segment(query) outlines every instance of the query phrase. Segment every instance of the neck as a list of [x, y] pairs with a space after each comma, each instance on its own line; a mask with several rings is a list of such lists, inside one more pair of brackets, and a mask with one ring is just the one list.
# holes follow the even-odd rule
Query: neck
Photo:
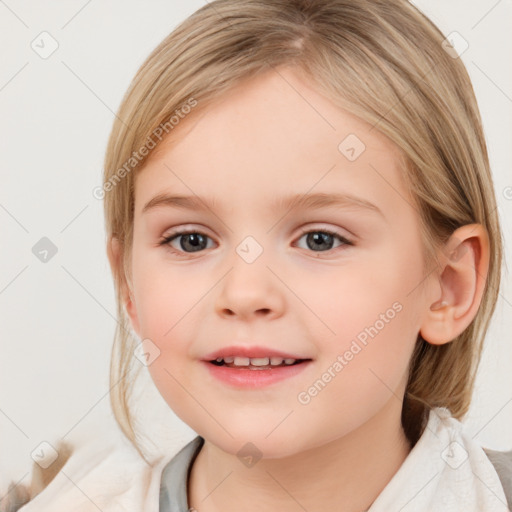
[[373, 417], [346, 436], [339, 438], [320, 446], [281, 459], [261, 459], [251, 468], [244, 467], [235, 455], [225, 452], [206, 440], [195, 460], [190, 473], [188, 491], [189, 508], [204, 512], [215, 512], [275, 510], [282, 512], [305, 510], [342, 510], [346, 512], [362, 512], [367, 510], [401, 466], [411, 449], [401, 425], [401, 404], [394, 398]]

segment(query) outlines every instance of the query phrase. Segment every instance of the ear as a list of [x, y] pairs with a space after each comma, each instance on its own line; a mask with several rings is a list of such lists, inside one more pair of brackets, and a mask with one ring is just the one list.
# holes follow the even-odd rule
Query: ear
[[107, 253], [112, 273], [115, 280], [120, 288], [123, 304], [131, 322], [132, 327], [139, 336], [139, 324], [133, 291], [130, 286], [127, 279], [125, 269], [123, 263], [123, 252], [124, 248], [122, 243], [117, 237], [111, 237], [107, 243]]
[[475, 317], [481, 302], [488, 272], [489, 262], [489, 240], [487, 232], [481, 224], [470, 224], [457, 228], [445, 245], [440, 257], [441, 265], [441, 273], [437, 272], [432, 278], [434, 285], [427, 304], [427, 310], [420, 331], [422, 338], [429, 343], [436, 345], [444, 344], [453, 340], [465, 330]]

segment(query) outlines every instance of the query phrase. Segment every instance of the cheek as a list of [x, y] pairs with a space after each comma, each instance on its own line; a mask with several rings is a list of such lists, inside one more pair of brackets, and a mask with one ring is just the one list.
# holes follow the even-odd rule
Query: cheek
[[[294, 289], [299, 297], [304, 297], [311, 312], [317, 317], [318, 331], [324, 334], [326, 339], [332, 339], [335, 345], [340, 340], [349, 340], [360, 335], [364, 341], [366, 329], [375, 326], [379, 332], [392, 332], [399, 327], [392, 339], [400, 340], [418, 328], [417, 318], [421, 304], [418, 297], [419, 285], [424, 277], [417, 247], [400, 246], [390, 242], [380, 246], [378, 250], [374, 250], [356, 253], [338, 267], [318, 267], [313, 271], [302, 273], [300, 279], [294, 281]], [[314, 319], [308, 312], [311, 326]]]
[[[173, 374], [181, 382], [188, 378], [184, 362], [197, 358], [197, 348], [193, 341], [202, 335], [207, 318], [204, 307], [212, 288], [218, 280], [210, 270], [193, 266], [185, 267], [166, 260], [164, 248], [160, 251], [151, 251], [134, 253], [133, 268], [133, 279], [137, 304], [137, 314], [140, 327], [140, 334], [143, 339], [148, 338], [157, 348], [160, 354], [149, 367], [156, 384], [161, 382], [166, 389], [175, 388], [176, 383], [169, 374]], [[179, 385], [174, 391], [180, 391]]]
[[[161, 396], [175, 412], [190, 407], [190, 397], [186, 391], [189, 387], [186, 362], [190, 355], [191, 346], [190, 340], [197, 329], [197, 317], [194, 310], [207, 290], [198, 290], [193, 281], [185, 279], [179, 271], [162, 265], [147, 266], [139, 273], [138, 308], [141, 336], [150, 340], [155, 346], [157, 355], [148, 367], [152, 379]], [[206, 284], [203, 279], [202, 285], [206, 288]]]
[[[307, 279], [302, 279], [296, 295], [308, 297], [308, 305], [317, 318], [310, 317], [309, 325], [318, 325], [314, 328], [319, 334], [318, 350], [322, 358], [322, 368], [333, 367], [339, 355], [343, 357], [343, 370], [338, 372], [333, 368], [338, 384], [331, 387], [339, 389], [329, 398], [335, 400], [340, 393], [357, 408], [357, 396], [370, 400], [377, 397], [379, 392], [388, 395], [399, 386], [407, 369], [419, 330], [420, 308], [418, 293], [422, 275], [421, 261], [417, 247], [405, 247], [389, 242], [377, 252], [353, 259], [350, 263], [333, 272], [332, 268]], [[358, 390], [355, 396], [351, 390]]]
[[303, 385], [301, 397], [296, 396], [304, 421], [313, 421], [312, 418], [324, 418], [329, 410], [330, 435], [335, 439], [342, 428], [346, 434], [368, 420], [388, 402], [396, 402], [396, 407], [400, 406], [407, 379], [409, 363], [416, 340], [415, 313], [404, 300], [396, 301], [397, 294], [392, 293], [366, 297], [366, 301], [350, 297], [340, 302], [337, 316], [333, 315], [327, 321], [337, 334], [326, 336], [319, 349], [322, 356], [317, 365], [318, 372]]
[[142, 334], [146, 337], [154, 339], [156, 343], [163, 343], [175, 335], [175, 331], [183, 329], [182, 324], [186, 324], [188, 320], [187, 315], [206, 292], [208, 283], [198, 278], [198, 272], [189, 272], [190, 279], [186, 277], [183, 268], [166, 260], [164, 247], [134, 251], [133, 268], [133, 281], [137, 304], [137, 312]]

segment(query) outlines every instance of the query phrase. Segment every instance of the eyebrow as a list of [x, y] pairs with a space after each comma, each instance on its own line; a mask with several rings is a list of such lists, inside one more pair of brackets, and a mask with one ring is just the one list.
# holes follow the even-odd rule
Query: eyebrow
[[[299, 194], [277, 199], [270, 207], [272, 211], [281, 210], [288, 210], [297, 208], [308, 209], [317, 209], [334, 206], [347, 209], [352, 208], [372, 212], [384, 217], [383, 213], [378, 206], [362, 198], [350, 194], [322, 193], [314, 193], [310, 194]], [[207, 210], [215, 211], [217, 204], [216, 200], [212, 198], [201, 197], [194, 195], [179, 195], [159, 194], [151, 199], [143, 208], [142, 214], [159, 207], [170, 207], [202, 211]]]

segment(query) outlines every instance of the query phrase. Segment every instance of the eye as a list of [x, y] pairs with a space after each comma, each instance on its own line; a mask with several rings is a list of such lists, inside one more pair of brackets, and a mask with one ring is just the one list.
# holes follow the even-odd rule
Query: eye
[[[178, 254], [199, 252], [212, 246], [207, 244], [211, 238], [203, 233], [193, 230], [185, 230], [172, 233], [161, 240], [158, 245], [168, 246], [172, 252]], [[318, 229], [314, 230], [305, 230], [300, 234], [299, 240], [306, 236], [306, 249], [310, 249], [314, 252], [326, 252], [332, 250], [336, 240], [339, 241], [338, 247], [346, 245], [353, 245], [353, 243], [341, 235], [333, 231], [325, 229]]]
[[[160, 245], [168, 245], [174, 253], [183, 253], [181, 252], [190, 253], [197, 252], [210, 247], [206, 241], [211, 238], [204, 234], [193, 230], [183, 231], [176, 232], [164, 238], [160, 243]], [[177, 242], [178, 249], [172, 244]]]
[[337, 247], [344, 245], [353, 245], [353, 243], [341, 235], [333, 231], [325, 229], [318, 229], [312, 230], [303, 231], [299, 239], [299, 240], [306, 236], [306, 249], [310, 249], [316, 252], [324, 252], [332, 250], [334, 242], [337, 240], [341, 242]]

